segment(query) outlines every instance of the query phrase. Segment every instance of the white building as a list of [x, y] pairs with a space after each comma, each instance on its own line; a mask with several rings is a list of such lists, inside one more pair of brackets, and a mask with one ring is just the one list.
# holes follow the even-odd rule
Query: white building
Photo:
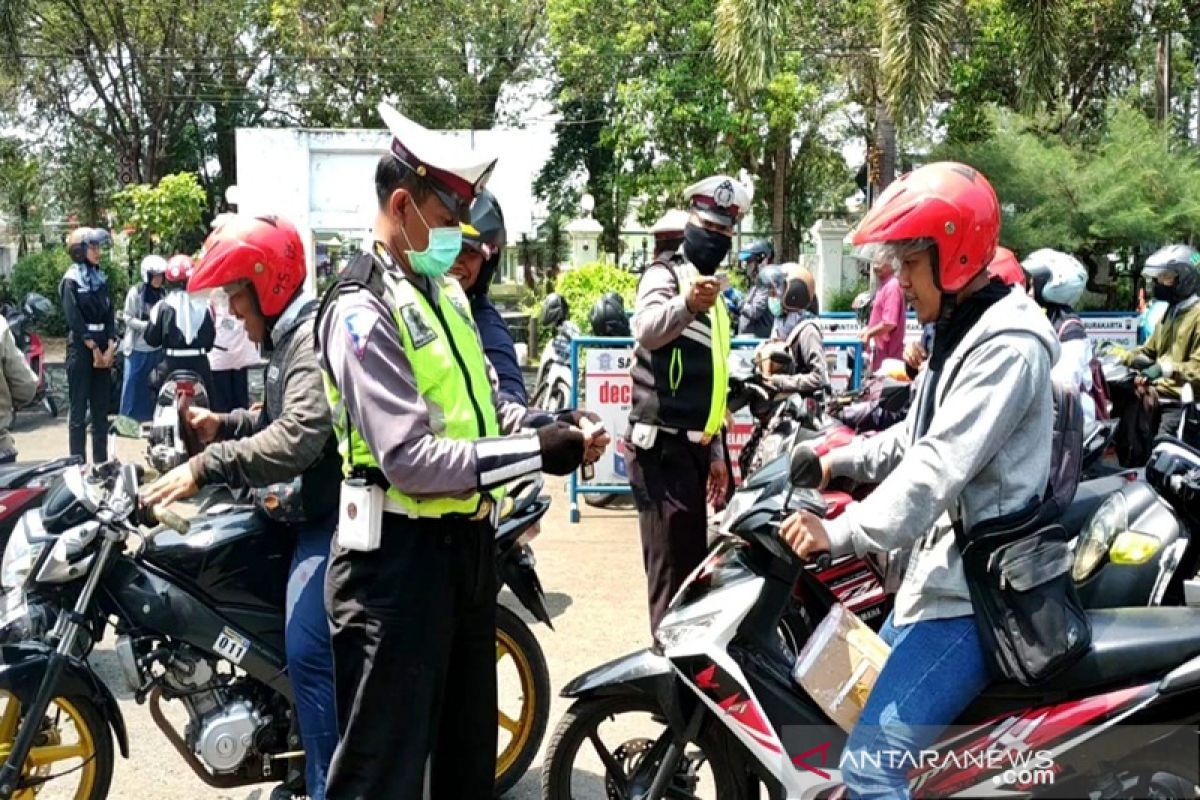
[[[383, 129], [238, 129], [237, 134], [237, 203], [239, 213], [283, 215], [307, 235], [307, 262], [319, 267], [332, 260], [338, 262], [370, 238], [377, 207], [374, 191], [374, 173], [379, 157], [388, 150], [389, 136]], [[464, 145], [497, 155], [499, 162], [488, 184], [503, 208], [510, 246], [504, 274], [506, 279], [514, 278], [516, 248], [512, 246], [524, 234], [534, 239], [537, 225], [545, 219], [545, 210], [533, 194], [533, 182], [550, 155], [554, 140], [552, 126], [536, 128], [477, 131], [447, 131], [446, 135], [461, 139]]]

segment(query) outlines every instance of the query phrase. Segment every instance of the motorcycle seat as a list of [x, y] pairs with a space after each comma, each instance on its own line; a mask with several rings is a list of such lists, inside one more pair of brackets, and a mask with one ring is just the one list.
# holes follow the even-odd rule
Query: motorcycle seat
[[63, 470], [68, 466], [84, 463], [80, 457], [62, 457], [58, 459], [14, 462], [10, 464], [0, 465], [0, 489], [10, 489], [24, 487], [33, 478]]
[[1088, 611], [1093, 633], [1091, 650], [1063, 673], [1038, 686], [1024, 687], [1015, 684], [1001, 683], [991, 686], [984, 694], [991, 698], [1055, 694], [1060, 692], [1072, 694], [1108, 686], [1131, 685], [1140, 680], [1151, 681], [1159, 678], [1200, 653], [1200, 609], [1182, 607], [1109, 609]]

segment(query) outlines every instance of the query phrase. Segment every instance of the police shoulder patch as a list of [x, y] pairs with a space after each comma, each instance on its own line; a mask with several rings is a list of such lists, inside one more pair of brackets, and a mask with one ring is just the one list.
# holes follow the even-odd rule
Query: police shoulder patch
[[419, 349], [432, 342], [437, 338], [437, 334], [429, 325], [419, 308], [414, 304], [409, 303], [401, 306], [399, 310], [401, 318], [407, 330], [414, 349]]
[[378, 313], [369, 309], [354, 309], [347, 313], [344, 319], [344, 324], [351, 348], [357, 358], [361, 361], [364, 356], [372, 331], [380, 317]]

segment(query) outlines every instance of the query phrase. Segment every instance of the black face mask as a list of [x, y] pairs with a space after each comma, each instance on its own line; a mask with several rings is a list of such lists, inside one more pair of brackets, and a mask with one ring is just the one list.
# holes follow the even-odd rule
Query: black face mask
[[714, 274], [731, 249], [731, 239], [721, 233], [688, 223], [684, 229], [684, 254], [690, 263], [694, 265], [700, 273], [707, 276]]
[[1179, 299], [1176, 290], [1177, 286], [1167, 286], [1154, 280], [1152, 293], [1155, 300], [1166, 302], [1173, 305]]

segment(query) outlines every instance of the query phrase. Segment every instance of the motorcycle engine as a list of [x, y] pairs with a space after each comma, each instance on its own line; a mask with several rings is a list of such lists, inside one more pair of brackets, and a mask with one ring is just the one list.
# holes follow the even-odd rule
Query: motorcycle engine
[[213, 662], [190, 651], [183, 651], [176, 655], [164, 675], [164, 683], [179, 694], [189, 713], [189, 721], [185, 730], [185, 740], [197, 757], [216, 773], [236, 772], [254, 748], [255, 736], [265, 722], [251, 702], [235, 696], [225, 687], [213, 681], [215, 671]]

